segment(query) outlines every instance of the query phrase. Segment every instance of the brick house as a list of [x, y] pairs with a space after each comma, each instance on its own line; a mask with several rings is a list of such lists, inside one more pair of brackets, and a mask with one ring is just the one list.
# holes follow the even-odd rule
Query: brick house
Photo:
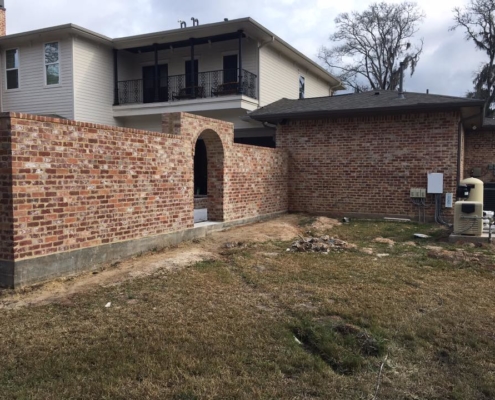
[[[289, 211], [352, 216], [367, 216], [414, 217], [418, 215], [418, 208], [411, 202], [410, 188], [427, 187], [427, 173], [439, 172], [444, 174], [444, 192], [454, 193], [458, 181], [469, 174], [474, 166], [495, 163], [493, 128], [483, 127], [481, 114], [483, 101], [456, 97], [414, 93], [405, 93], [401, 97], [398, 92], [384, 91], [376, 91], [355, 94], [299, 100], [282, 99], [251, 113], [252, 119], [277, 125], [276, 138], [277, 148], [287, 150], [289, 154]], [[477, 150], [482, 145], [486, 152], [481, 156]], [[432, 216], [433, 206], [426, 210]], [[489, 174], [493, 179], [493, 170]]]

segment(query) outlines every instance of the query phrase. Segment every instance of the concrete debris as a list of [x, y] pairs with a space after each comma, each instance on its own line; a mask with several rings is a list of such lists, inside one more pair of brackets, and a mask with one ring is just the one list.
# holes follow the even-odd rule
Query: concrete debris
[[111, 307], [111, 304], [113, 303], [109, 302], [107, 304], [106, 302], [105, 308], [107, 308]]
[[373, 253], [373, 249], [371, 248], [364, 248], [360, 249], [361, 252], [365, 254], [372, 255]]
[[390, 255], [387, 253], [379, 253], [375, 255], [379, 258], [387, 257]]
[[355, 248], [355, 246], [345, 241], [325, 235], [320, 237], [301, 237], [299, 240], [295, 241], [287, 251], [294, 252], [313, 252], [328, 253], [331, 251], [342, 251], [340, 250]]

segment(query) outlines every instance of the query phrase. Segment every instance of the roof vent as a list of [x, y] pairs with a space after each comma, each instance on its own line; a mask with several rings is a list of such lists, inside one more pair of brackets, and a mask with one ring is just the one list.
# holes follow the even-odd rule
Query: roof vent
[[199, 24], [199, 20], [196, 18], [192, 17], [191, 19], [193, 22], [193, 26], [198, 26]]
[[186, 28], [186, 26], [187, 26], [185, 21], [179, 20], [178, 21], [179, 25], [180, 23], [180, 28]]
[[228, 18], [224, 18], [224, 22], [228, 22], [230, 20]]

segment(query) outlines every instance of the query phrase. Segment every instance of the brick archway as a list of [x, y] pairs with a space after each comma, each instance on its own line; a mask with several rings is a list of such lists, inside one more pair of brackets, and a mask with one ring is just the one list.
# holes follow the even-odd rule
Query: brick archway
[[207, 168], [207, 199], [208, 221], [224, 221], [224, 148], [221, 140], [218, 134], [214, 131], [210, 129], [206, 129], [199, 135], [194, 143], [194, 149], [198, 140], [203, 140], [206, 148]]

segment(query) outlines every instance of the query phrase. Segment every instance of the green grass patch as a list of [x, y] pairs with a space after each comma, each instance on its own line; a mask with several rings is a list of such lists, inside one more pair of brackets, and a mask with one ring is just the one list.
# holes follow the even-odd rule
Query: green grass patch
[[339, 318], [312, 320], [304, 319], [292, 326], [292, 330], [296, 338], [312, 353], [316, 355], [329, 365], [336, 373], [347, 375], [356, 373], [367, 364], [367, 357], [378, 357], [383, 355], [386, 350], [385, 340], [379, 337], [375, 337], [367, 331], [355, 325], [345, 322]]

